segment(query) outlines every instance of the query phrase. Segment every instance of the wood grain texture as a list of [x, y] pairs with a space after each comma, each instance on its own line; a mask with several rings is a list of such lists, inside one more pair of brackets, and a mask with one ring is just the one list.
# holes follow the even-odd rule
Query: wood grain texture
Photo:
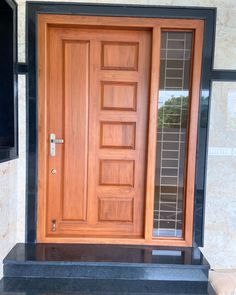
[[161, 32], [160, 27], [154, 27], [152, 37], [152, 58], [151, 79], [150, 92], [149, 115], [149, 122], [148, 145], [147, 170], [146, 195], [145, 233], [145, 239], [148, 241], [152, 241], [153, 237], [153, 233], [154, 207], [154, 198], [155, 176], [155, 171], [156, 167], [155, 163], [156, 159], [156, 142], [157, 134], [156, 134], [158, 118], [157, 119], [158, 113], [157, 109], [158, 103], [159, 77], [160, 67], [160, 36]]
[[101, 85], [102, 88], [101, 99], [102, 100], [101, 107], [102, 110], [107, 110], [128, 111], [136, 111], [137, 105], [137, 83], [135, 82], [103, 82]]
[[111, 221], [128, 222], [132, 222], [133, 220], [133, 198], [99, 198], [99, 221]]
[[[103, 67], [103, 60], [97, 65], [97, 58], [103, 54], [101, 43], [98, 39], [94, 43], [94, 51], [96, 54], [90, 61], [96, 65], [94, 68], [94, 78], [93, 87], [91, 90], [91, 99], [93, 102], [93, 118], [91, 123], [93, 127], [93, 139], [90, 145], [95, 151], [91, 154], [91, 162], [92, 184], [89, 188], [93, 191], [92, 195], [102, 198], [119, 198], [122, 193], [122, 198], [133, 199], [133, 215], [132, 222], [127, 223], [125, 228], [123, 224], [99, 221], [99, 226], [110, 225], [111, 230], [113, 227], [113, 235], [128, 235], [131, 237], [143, 237], [144, 231], [143, 225], [144, 219], [139, 217], [144, 215], [145, 187], [145, 176], [146, 140], [149, 91], [149, 62], [146, 66], [146, 62], [150, 57], [150, 32], [144, 31], [113, 30], [105, 34], [102, 31], [102, 39], [107, 38], [108, 48], [112, 44], [116, 46], [122, 44], [121, 54], [118, 54], [119, 68], [112, 65], [112, 69]], [[101, 110], [102, 97], [98, 100], [97, 94], [102, 93], [101, 89], [106, 82], [113, 83], [119, 82], [124, 84], [128, 83], [137, 84], [136, 97], [137, 95], [137, 110], [134, 112], [129, 111]], [[128, 67], [124, 67], [121, 62], [122, 57], [127, 63], [127, 56], [124, 50], [127, 49], [129, 57], [129, 49], [126, 44], [138, 44], [138, 70], [133, 71]], [[93, 208], [96, 207], [92, 216], [93, 223], [97, 223], [97, 219], [101, 214], [97, 197], [93, 201]], [[112, 219], [110, 212], [109, 220], [116, 219], [117, 204], [113, 202], [109, 202], [110, 211], [115, 215]], [[119, 214], [126, 217], [125, 207], [121, 205]], [[98, 216], [94, 213], [98, 211]], [[122, 233], [118, 230], [122, 228]], [[99, 182], [95, 182], [98, 178]], [[110, 206], [114, 206], [113, 210]], [[119, 47], [116, 52], [120, 50]]]
[[99, 184], [102, 185], [127, 186], [134, 187], [135, 169], [135, 161], [133, 160], [101, 160], [100, 163], [100, 172], [99, 179], [100, 179]]
[[38, 197], [37, 220], [37, 240], [44, 240], [46, 236], [46, 224], [45, 226], [46, 218], [46, 210], [47, 194], [46, 196], [47, 188], [47, 163], [48, 145], [47, 122], [47, 106], [45, 98], [47, 75], [45, 66], [47, 57], [45, 47], [47, 47], [47, 32], [45, 29], [45, 20], [39, 17], [38, 22], [39, 31], [38, 29], [38, 83]]
[[100, 144], [101, 148], [114, 148], [131, 149], [135, 149], [136, 131], [136, 123], [134, 122], [101, 122], [100, 125], [100, 131], [101, 137]]
[[137, 71], [138, 69], [139, 51], [138, 53], [139, 47], [139, 43], [131, 42], [120, 42], [116, 41], [116, 42], [112, 41], [114, 42], [105, 41], [107, 42], [102, 42], [102, 46], [101, 59], [102, 59], [101, 66], [103, 70], [124, 70]]
[[[195, 165], [197, 132], [197, 117], [201, 70], [201, 61], [204, 20], [143, 18], [58, 15], [41, 14], [38, 18], [38, 128], [39, 132], [38, 143], [38, 205], [37, 242], [68, 243], [94, 243], [152, 245], [192, 246]], [[160, 32], [167, 29], [191, 31], [195, 36], [191, 94], [190, 122], [186, 188], [185, 221], [185, 234], [183, 239], [152, 238], [154, 193], [155, 157], [155, 143], [157, 116]], [[101, 148], [100, 122], [131, 122], [136, 124], [135, 149], [115, 148]], [[134, 186], [99, 185], [100, 160], [122, 161], [135, 161]], [[70, 171], [66, 171], [68, 181], [72, 183], [75, 179], [84, 184], [84, 188], [79, 187], [80, 192], [79, 196], [81, 207], [77, 204], [72, 208], [71, 204], [64, 205], [65, 165], [66, 150], [75, 152], [77, 144], [72, 147], [66, 147], [67, 142], [78, 141], [79, 137], [81, 148], [76, 154], [84, 160], [76, 162], [84, 172], [79, 178], [70, 177]], [[84, 106], [76, 93], [80, 82], [76, 79], [83, 67], [78, 61], [68, 62], [78, 56], [82, 57], [84, 66], [89, 61], [89, 81], [82, 77], [84, 83], [80, 92], [84, 94]], [[49, 158], [49, 132], [55, 132], [58, 138], [68, 135], [65, 144], [57, 147], [57, 158]], [[70, 133], [66, 128], [65, 123], [76, 129], [75, 121], [83, 120], [80, 136]], [[71, 98], [71, 110], [82, 106], [84, 113], [74, 112], [75, 120], [71, 119], [66, 114], [70, 109], [66, 104]], [[102, 43], [116, 44], [116, 50], [110, 49], [102, 56]], [[117, 46], [120, 42], [128, 44], [133, 43], [139, 45], [128, 48], [129, 54]], [[51, 231], [51, 219], [59, 220], [56, 234]], [[71, 81], [68, 85], [63, 79], [66, 74]], [[56, 176], [49, 173], [53, 167], [57, 170]], [[75, 174], [77, 165], [73, 163], [71, 171]], [[73, 184], [68, 192], [76, 190], [77, 184]], [[67, 60], [66, 65], [61, 62], [65, 56], [67, 51]], [[66, 196], [75, 203], [77, 197]], [[101, 210], [100, 200], [109, 201], [104, 203]], [[115, 50], [116, 60], [111, 59]], [[82, 197], [86, 195], [87, 199], [85, 204]], [[131, 216], [131, 203], [132, 199], [132, 219]], [[84, 54], [89, 49], [89, 55]], [[119, 139], [120, 143], [126, 142]], [[49, 191], [54, 193], [49, 196]], [[88, 95], [85, 88], [88, 87]], [[73, 74], [73, 78], [69, 78]]]
[[201, 22], [196, 26], [194, 34], [194, 40], [192, 62], [192, 72], [190, 94], [190, 104], [189, 125], [187, 149], [187, 163], [186, 172], [185, 195], [185, 209], [184, 238], [188, 245], [192, 245], [193, 235], [193, 226], [194, 216], [193, 217], [194, 208], [195, 179], [196, 167], [197, 145], [198, 121], [200, 94], [201, 73], [202, 57], [203, 40], [204, 22]]
[[89, 41], [65, 41], [63, 50], [64, 54], [64, 78], [64, 92], [62, 116], [64, 126], [63, 127], [63, 137], [65, 141], [65, 144], [63, 156], [63, 189], [62, 220], [76, 220], [85, 221], [87, 213], [87, 188], [88, 144], [88, 112], [89, 78]]
[[200, 26], [203, 21], [195, 19], [179, 19], [157, 18], [153, 18], [127, 17], [91, 16], [64, 15], [59, 15], [41, 14], [40, 16], [41, 20], [44, 24], [59, 25], [62, 27], [65, 27], [69, 25], [76, 26], [87, 26], [85, 27], [93, 26], [95, 29], [99, 27], [100, 28], [102, 27], [107, 28], [107, 26], [119, 28], [140, 29], [152, 29], [155, 27], [159, 27], [164, 30], [167, 29], [194, 30]]
[[[45, 102], [47, 106], [47, 123], [45, 127], [48, 139], [50, 133], [55, 133], [58, 138], [64, 138], [64, 144], [56, 146], [56, 157], [51, 157], [47, 152], [46, 183], [45, 224], [46, 230], [44, 238], [103, 237], [144, 237], [144, 219], [146, 156], [146, 139], [148, 114], [149, 84], [150, 54], [151, 46], [151, 34], [147, 31], [111, 30], [68, 28], [58, 26], [46, 28], [48, 44], [45, 50], [48, 56], [44, 61], [44, 69], [47, 74], [47, 86], [45, 90]], [[104, 93], [112, 108], [101, 108]], [[106, 85], [118, 85], [118, 91], [114, 89], [101, 89]], [[111, 61], [110, 45], [118, 56]], [[132, 109], [127, 110], [124, 94], [129, 96], [128, 104]], [[104, 43], [108, 46], [102, 53]], [[56, 174], [51, 173], [52, 169], [56, 169]], [[105, 58], [103, 67], [102, 54]], [[135, 58], [132, 56], [135, 47]], [[134, 71], [130, 68], [134, 64]], [[53, 222], [56, 226], [53, 231]], [[113, 108], [118, 106], [118, 111]]]

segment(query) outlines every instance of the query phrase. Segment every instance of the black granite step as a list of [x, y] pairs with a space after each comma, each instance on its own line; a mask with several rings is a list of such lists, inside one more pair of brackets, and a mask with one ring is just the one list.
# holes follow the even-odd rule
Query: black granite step
[[160, 247], [138, 246], [110, 245], [87, 245], [57, 244], [17, 244], [10, 252], [4, 260], [4, 276], [8, 278], [65, 278], [101, 280], [167, 281], [178, 282], [182, 281], [195, 282], [207, 282], [208, 278], [209, 264], [198, 248], [182, 248]]
[[92, 295], [160, 295], [175, 294], [204, 295], [208, 294], [215, 295], [214, 291], [207, 282], [184, 282], [162, 281], [136, 281], [132, 280], [130, 281], [126, 280], [122, 281], [114, 280], [91, 280], [69, 279], [64, 279], [16, 278], [4, 278], [0, 283], [0, 294], [5, 295], [46, 295], [52, 294], [61, 295], [65, 294]]

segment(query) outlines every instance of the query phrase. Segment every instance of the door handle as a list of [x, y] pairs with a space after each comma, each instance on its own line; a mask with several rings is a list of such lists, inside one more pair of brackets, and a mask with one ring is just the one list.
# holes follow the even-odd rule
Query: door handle
[[50, 153], [51, 157], [55, 157], [56, 155], [56, 144], [63, 144], [64, 142], [64, 140], [62, 139], [58, 139], [56, 138], [56, 134], [52, 133], [50, 135]]

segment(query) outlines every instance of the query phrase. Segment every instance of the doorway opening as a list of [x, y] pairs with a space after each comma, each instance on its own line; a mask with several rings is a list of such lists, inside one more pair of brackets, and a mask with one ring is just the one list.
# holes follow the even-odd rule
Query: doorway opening
[[53, 15], [42, 14], [38, 16], [38, 104], [39, 114], [38, 125], [39, 129], [38, 144], [38, 202], [37, 241], [42, 242], [73, 243], [106, 243], [187, 246], [192, 246], [196, 152], [204, 20], [114, 17]]

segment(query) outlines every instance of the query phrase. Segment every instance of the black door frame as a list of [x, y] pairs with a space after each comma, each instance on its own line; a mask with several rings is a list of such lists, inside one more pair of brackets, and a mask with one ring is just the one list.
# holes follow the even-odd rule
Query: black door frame
[[37, 15], [42, 13], [57, 14], [61, 14], [109, 16], [116, 16], [170, 18], [205, 19], [202, 77], [201, 82], [201, 95], [199, 117], [196, 170], [195, 193], [194, 222], [194, 246], [203, 246], [204, 230], [205, 185], [208, 132], [208, 123], [210, 104], [211, 84], [213, 80], [222, 81], [236, 81], [236, 71], [213, 70], [216, 17], [216, 8], [179, 7], [132, 5], [92, 4], [53, 2], [38, 2], [34, 1], [26, 3], [26, 45], [27, 51], [26, 60], [26, 64], [19, 64], [18, 69], [21, 74], [27, 73], [27, 173], [26, 196], [26, 241], [30, 243], [36, 242], [37, 202], [37, 170], [38, 166], [37, 149], [37, 138], [38, 134], [37, 125], [38, 114], [37, 109]]

